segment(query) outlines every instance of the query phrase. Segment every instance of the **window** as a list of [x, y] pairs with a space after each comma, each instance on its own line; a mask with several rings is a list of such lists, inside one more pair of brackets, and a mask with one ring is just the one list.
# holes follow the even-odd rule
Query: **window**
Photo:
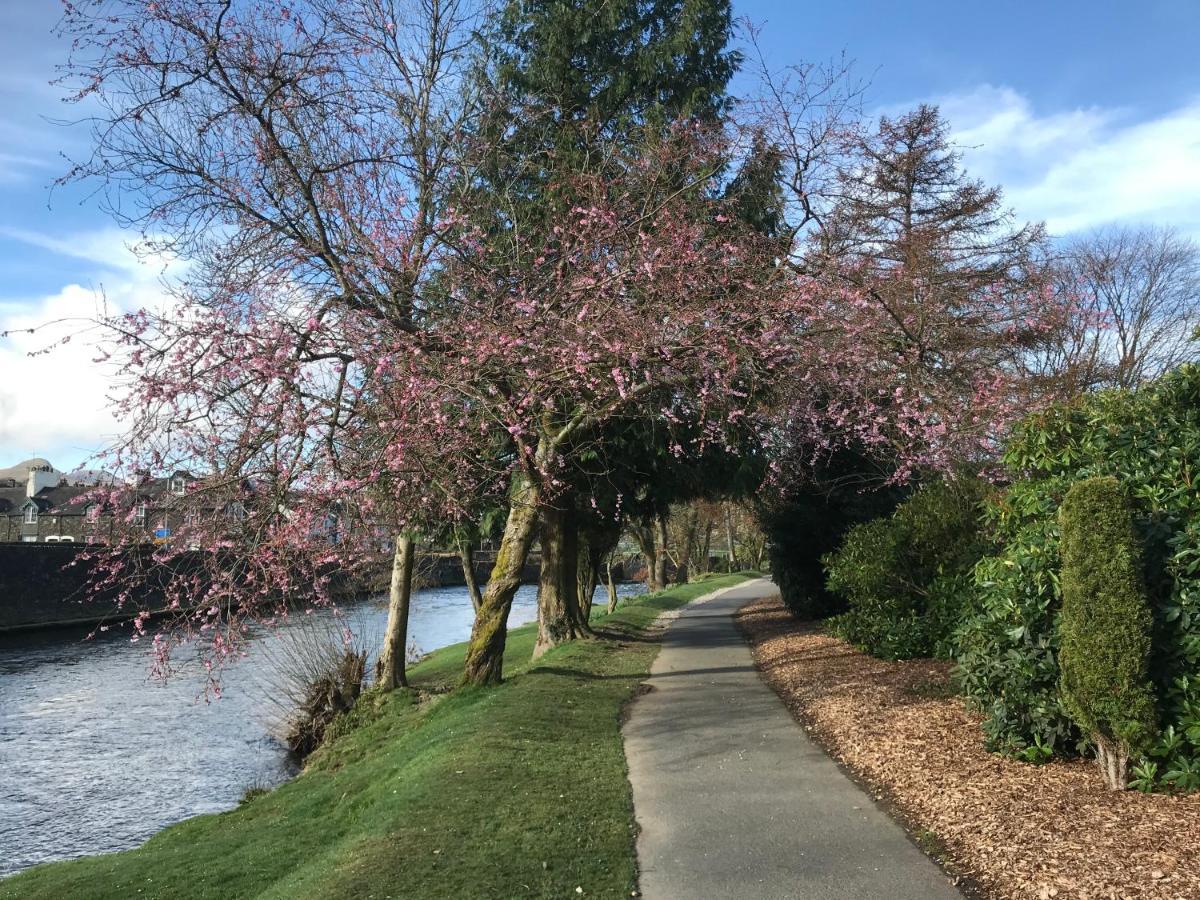
[[136, 525], [144, 527], [146, 525], [147, 513], [147, 508], [144, 503], [136, 505], [134, 515], [134, 521]]
[[85, 515], [86, 521], [90, 524], [95, 524], [99, 520], [101, 509], [100, 503], [91, 503], [85, 509]]
[[186, 483], [184, 477], [180, 476], [173, 476], [170, 482], [170, 489], [171, 493], [177, 496], [184, 496], [186, 489]]
[[38, 509], [36, 505], [31, 502], [24, 507], [24, 523], [28, 525], [36, 525], [38, 522]]

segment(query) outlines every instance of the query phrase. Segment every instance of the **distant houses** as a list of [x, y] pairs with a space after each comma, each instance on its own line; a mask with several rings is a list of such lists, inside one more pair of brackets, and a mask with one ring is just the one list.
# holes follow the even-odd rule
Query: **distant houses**
[[217, 501], [212, 496], [201, 497], [191, 493], [197, 479], [185, 470], [164, 477], [152, 478], [147, 474], [134, 484], [114, 485], [102, 472], [84, 476], [61, 474], [47, 460], [35, 458], [0, 471], [0, 542], [48, 543], [65, 542], [105, 543], [116, 535], [142, 532], [147, 541], [165, 542], [182, 527], [199, 520], [201, 516], [223, 515], [233, 524], [245, 518], [246, 510], [240, 498]]

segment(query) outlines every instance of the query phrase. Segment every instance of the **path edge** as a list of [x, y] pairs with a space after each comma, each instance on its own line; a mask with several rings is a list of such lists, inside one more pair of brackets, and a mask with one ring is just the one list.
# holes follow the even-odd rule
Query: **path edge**
[[[837, 766], [844, 776], [859, 788], [876, 808], [898, 825], [911, 845], [937, 866], [954, 887], [968, 900], [989, 900], [992, 896], [982, 884], [970, 874], [961, 870], [941, 854], [930, 851], [921, 841], [918, 833], [924, 830], [917, 821], [900, 807], [886, 786], [875, 782], [848, 765], [834, 751], [831, 745], [815, 730], [805, 716], [790, 704], [763, 670], [755, 653], [755, 645], [741, 621], [745, 607], [741, 607], [732, 616], [735, 628], [746, 644], [759, 679], [776, 696], [797, 726], [820, 751]], [[798, 623], [822, 629], [821, 620], [794, 620]]]

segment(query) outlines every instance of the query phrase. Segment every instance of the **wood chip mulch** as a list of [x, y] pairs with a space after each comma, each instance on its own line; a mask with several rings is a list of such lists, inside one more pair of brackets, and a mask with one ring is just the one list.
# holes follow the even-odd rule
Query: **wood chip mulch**
[[1182, 797], [1106, 791], [1093, 762], [1082, 760], [1037, 766], [1006, 759], [984, 750], [978, 718], [949, 692], [949, 664], [932, 660], [878, 661], [790, 616], [777, 597], [753, 603], [740, 611], [737, 622], [749, 639], [760, 671], [812, 737], [899, 817], [919, 844], [933, 854], [970, 894], [989, 898], [1196, 898], [1200, 900], [1200, 794]]

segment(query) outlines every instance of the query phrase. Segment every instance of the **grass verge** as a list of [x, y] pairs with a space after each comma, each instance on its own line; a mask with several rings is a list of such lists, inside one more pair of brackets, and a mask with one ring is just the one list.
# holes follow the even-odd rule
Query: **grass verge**
[[496, 689], [451, 689], [461, 673], [464, 645], [443, 648], [412, 669], [415, 689], [367, 699], [337, 731], [337, 736], [312, 757], [303, 775], [226, 813], [193, 818], [166, 829], [135, 850], [39, 866], [0, 882], [0, 898], [197, 898], [392, 898], [629, 897], [636, 884], [635, 825], [619, 722], [621, 709], [647, 673], [659, 646], [646, 635], [657, 616], [699, 596], [747, 580], [749, 573], [702, 581], [630, 601], [612, 616], [593, 619], [606, 639], [567, 644], [530, 663], [536, 625], [515, 629], [509, 633], [505, 663], [508, 680]]

